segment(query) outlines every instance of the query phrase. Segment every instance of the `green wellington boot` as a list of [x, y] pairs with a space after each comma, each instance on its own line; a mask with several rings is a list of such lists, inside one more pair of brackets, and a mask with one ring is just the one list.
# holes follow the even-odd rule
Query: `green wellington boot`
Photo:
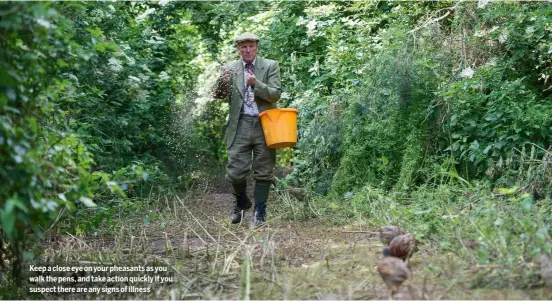
[[232, 224], [240, 223], [242, 219], [244, 211], [250, 209], [252, 205], [252, 201], [248, 198], [246, 190], [247, 186], [247, 182], [245, 181], [238, 184], [233, 184], [234, 193], [233, 193], [236, 198], [236, 204], [231, 215], [230, 220]]
[[266, 225], [266, 204], [269, 194], [270, 186], [270, 182], [261, 182], [257, 181], [255, 185], [254, 192], [255, 208], [250, 221], [250, 228], [257, 228]]

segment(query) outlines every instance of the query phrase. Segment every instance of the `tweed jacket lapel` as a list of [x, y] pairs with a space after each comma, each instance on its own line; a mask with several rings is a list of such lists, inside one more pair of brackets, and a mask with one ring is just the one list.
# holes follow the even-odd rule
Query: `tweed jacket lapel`
[[236, 61], [236, 62], [234, 74], [236, 79], [234, 82], [236, 86], [236, 87], [240, 93], [242, 100], [244, 97], [244, 91], [245, 87], [244, 76], [244, 69], [243, 64], [241, 59], [240, 59]]
[[266, 63], [264, 59], [260, 57], [257, 56], [255, 70], [255, 75], [256, 79], [261, 81], [264, 82], [265, 80], [264, 78], [266, 74]]

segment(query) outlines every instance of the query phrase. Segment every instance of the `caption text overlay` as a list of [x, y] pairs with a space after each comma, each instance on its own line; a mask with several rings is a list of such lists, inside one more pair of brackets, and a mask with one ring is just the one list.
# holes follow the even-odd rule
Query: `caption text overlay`
[[173, 276], [168, 273], [168, 268], [164, 266], [144, 266], [140, 265], [132, 266], [64, 266], [57, 265], [45, 266], [29, 265], [29, 270], [32, 276], [29, 276], [29, 282], [34, 284], [28, 288], [30, 293], [94, 293], [98, 294], [103, 293], [109, 294], [114, 293], [151, 293], [153, 285], [160, 284], [165, 284], [174, 282]]

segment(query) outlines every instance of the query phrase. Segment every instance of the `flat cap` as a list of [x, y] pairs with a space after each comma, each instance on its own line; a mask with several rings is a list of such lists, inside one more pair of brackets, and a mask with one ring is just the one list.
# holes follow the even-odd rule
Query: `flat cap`
[[235, 43], [239, 43], [245, 41], [259, 41], [259, 40], [258, 36], [252, 33], [248, 32], [245, 32], [240, 35], [235, 37], [234, 39]]

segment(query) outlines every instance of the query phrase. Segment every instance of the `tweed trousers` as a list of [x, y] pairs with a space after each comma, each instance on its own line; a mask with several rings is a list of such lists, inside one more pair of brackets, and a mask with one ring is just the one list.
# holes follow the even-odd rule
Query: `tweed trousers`
[[226, 180], [231, 183], [236, 184], [245, 181], [250, 170], [253, 169], [253, 177], [255, 181], [261, 181], [274, 182], [273, 170], [276, 162], [276, 151], [267, 147], [260, 119], [257, 117], [248, 116], [244, 115], [239, 119], [238, 126], [235, 138], [228, 150], [228, 164], [226, 168]]

